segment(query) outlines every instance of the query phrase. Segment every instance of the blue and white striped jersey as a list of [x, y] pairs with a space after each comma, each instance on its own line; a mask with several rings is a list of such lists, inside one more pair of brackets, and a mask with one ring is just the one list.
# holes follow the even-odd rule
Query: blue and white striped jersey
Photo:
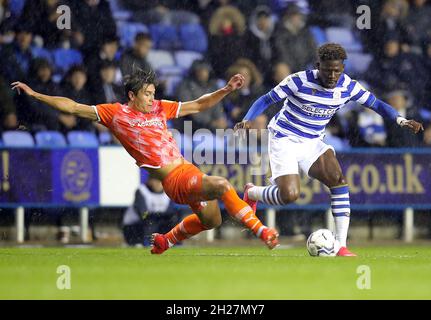
[[325, 88], [319, 84], [318, 75], [318, 70], [308, 70], [296, 73], [289, 76], [269, 92], [269, 96], [275, 102], [285, 99], [283, 107], [280, 111], [269, 123], [268, 128], [276, 132], [278, 136], [296, 135], [307, 138], [318, 138], [323, 136], [325, 131], [325, 127], [336, 112], [350, 101], [355, 101], [367, 107], [371, 107], [376, 100], [375, 96], [360, 85], [357, 81], [353, 80], [347, 75], [343, 73], [340, 78], [335, 88], [331, 89]]

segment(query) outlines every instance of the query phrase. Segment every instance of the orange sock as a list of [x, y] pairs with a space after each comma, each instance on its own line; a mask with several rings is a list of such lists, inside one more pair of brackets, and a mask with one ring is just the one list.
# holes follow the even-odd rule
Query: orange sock
[[189, 238], [203, 231], [208, 230], [201, 222], [199, 218], [196, 214], [191, 214], [185, 218], [177, 225], [170, 231], [165, 235], [168, 239], [171, 246], [179, 242]]
[[221, 198], [224, 204], [226, 209], [230, 215], [240, 221], [257, 236], [260, 237], [262, 231], [265, 227], [262, 223], [257, 217], [250, 206], [239, 197], [234, 189], [230, 188]]

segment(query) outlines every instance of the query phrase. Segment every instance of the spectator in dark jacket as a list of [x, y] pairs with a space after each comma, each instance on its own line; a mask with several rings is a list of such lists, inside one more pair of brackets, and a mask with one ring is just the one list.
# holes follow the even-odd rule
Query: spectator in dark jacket
[[[85, 104], [92, 105], [93, 100], [91, 95], [86, 87], [88, 76], [85, 68], [81, 66], [73, 66], [67, 73], [64, 78], [62, 82], [61, 91], [62, 89], [62, 95], [75, 101]], [[94, 127], [91, 121], [85, 119], [79, 118], [73, 115], [69, 114], [60, 114], [62, 124], [61, 131], [65, 132], [73, 130], [83, 130], [94, 131]]]
[[245, 33], [246, 29], [245, 16], [236, 8], [227, 4], [227, 6], [223, 6], [216, 10], [210, 20], [209, 29], [210, 36], [209, 39], [209, 51], [208, 53], [210, 62], [217, 77], [223, 78], [228, 67], [235, 61], [240, 58], [246, 56], [246, 52], [249, 50], [246, 45]]
[[401, 47], [401, 43], [397, 34], [387, 34], [383, 50], [384, 54], [382, 58], [375, 58], [371, 63], [365, 76], [365, 78], [380, 94], [384, 94], [389, 90], [395, 87], [405, 90], [410, 90], [417, 101], [420, 100], [425, 90], [426, 82], [423, 80], [427, 78], [424, 66], [425, 63], [422, 57], [413, 53], [402, 52]]
[[275, 54], [277, 61], [282, 61], [288, 63], [294, 73], [295, 72], [305, 69], [312, 64], [315, 60], [316, 45], [313, 37], [309, 29], [306, 25], [306, 17], [296, 5], [294, 4], [288, 6], [278, 24], [274, 33], [274, 40]]
[[1, 49], [1, 54], [2, 60], [0, 64], [0, 73], [2, 74], [6, 81], [10, 83], [14, 81], [25, 81], [29, 70], [32, 58], [32, 55], [30, 47], [32, 42], [33, 36], [31, 29], [25, 26], [18, 26], [15, 31], [16, 31], [15, 40]]
[[249, 30], [246, 37], [248, 50], [247, 51], [247, 57], [254, 62], [265, 78], [268, 76], [273, 55], [272, 48], [271, 39], [274, 29], [274, 24], [269, 7], [265, 6], [258, 6], [255, 10], [250, 18], [249, 25]]
[[61, 41], [67, 39], [67, 31], [59, 29], [57, 26], [57, 21], [61, 14], [62, 13], [57, 13], [57, 8], [64, 3], [64, 1], [56, 0], [33, 0], [31, 1], [26, 1], [20, 18], [18, 23], [26, 26], [33, 31], [34, 35], [38, 35], [42, 37], [44, 42], [44, 47], [52, 48], [59, 47], [61, 43]]
[[409, 44], [410, 44], [420, 50], [425, 42], [431, 35], [431, 5], [427, 4], [427, 0], [413, 0], [408, 14], [406, 18], [405, 25], [408, 40]]
[[5, 82], [4, 78], [0, 77], [0, 99], [1, 103], [0, 112], [0, 131], [11, 130], [18, 128], [18, 123], [16, 111], [16, 107], [13, 99], [9, 84]]
[[[216, 81], [211, 78], [211, 66], [207, 63], [205, 61], [197, 60], [192, 65], [190, 69], [190, 76], [181, 83], [177, 90], [177, 96], [180, 101], [191, 101], [209, 92], [215, 91], [218, 89]], [[227, 119], [222, 104], [220, 103], [205, 111], [190, 116], [190, 120], [193, 120], [193, 128], [195, 129], [206, 128], [215, 131], [215, 129], [225, 129], [227, 126]]]
[[[370, 30], [364, 30], [365, 40], [366, 46], [376, 58], [381, 58], [383, 53], [381, 49], [384, 45], [387, 34], [397, 34], [401, 45], [405, 43], [406, 39], [405, 19], [408, 13], [408, 3], [404, 0], [388, 0], [384, 1], [379, 15], [373, 21], [377, 20]], [[378, 3], [376, 0], [372, 2]]]
[[85, 56], [87, 56], [99, 51], [101, 46], [107, 38], [115, 37], [117, 31], [115, 22], [112, 15], [109, 2], [105, 0], [70, 0], [69, 4], [72, 14], [72, 29], [75, 31], [80, 33], [83, 43], [81, 48]]
[[[387, 135], [386, 146], [391, 147], [403, 147], [408, 146], [415, 147], [419, 146], [420, 142], [418, 136], [414, 134], [408, 130], [401, 130], [397, 124], [392, 121], [386, 121], [386, 129]], [[395, 90], [388, 93], [385, 100], [389, 104], [404, 118], [418, 118], [417, 110], [414, 105], [409, 105], [408, 97], [406, 96], [406, 92], [399, 90]]]
[[131, 246], [149, 246], [151, 243], [151, 234], [155, 232], [167, 232], [177, 224], [179, 219], [178, 211], [173, 208], [173, 203], [164, 192], [161, 182], [150, 177], [147, 182], [143, 184], [136, 190], [134, 202], [124, 213], [122, 225], [124, 238], [127, 244]]
[[[37, 101], [33, 99], [28, 99], [23, 95], [17, 97], [19, 102], [18, 105], [18, 114], [20, 121], [26, 126], [34, 130], [42, 130], [46, 129], [51, 130], [59, 130], [61, 122], [60, 114], [55, 109], [44, 107], [43, 103]], [[60, 91], [58, 85], [52, 81], [53, 68], [47, 60], [43, 59], [36, 59], [31, 63], [29, 84], [38, 92], [49, 93], [53, 95], [59, 95]]]
[[134, 67], [137, 67], [143, 70], [150, 70], [151, 67], [147, 60], [147, 56], [153, 45], [153, 43], [150, 35], [145, 33], [138, 33], [135, 38], [135, 41], [133, 47], [125, 52], [121, 58], [120, 65], [123, 76], [128, 75], [132, 73]]
[[104, 61], [100, 66], [99, 75], [99, 80], [98, 85], [94, 87], [94, 96], [93, 100], [96, 104], [99, 103], [112, 103], [119, 102], [123, 101], [123, 88], [115, 84], [116, 64], [108, 61]]
[[264, 92], [262, 75], [261, 74], [252, 61], [243, 58], [238, 60], [227, 70], [226, 74], [227, 80], [233, 75], [238, 73], [243, 75], [245, 77], [245, 81], [243, 87], [227, 97], [225, 101], [225, 108], [231, 122], [236, 123], [241, 121], [255, 100], [261, 96]]
[[118, 85], [122, 83], [122, 74], [118, 57], [119, 47], [119, 41], [117, 37], [113, 37], [105, 40], [99, 52], [92, 55], [86, 59], [86, 65], [88, 69], [88, 78], [89, 86], [92, 90], [98, 87], [101, 80], [99, 71], [104, 64], [108, 62], [114, 65], [115, 69], [115, 74], [114, 83]]

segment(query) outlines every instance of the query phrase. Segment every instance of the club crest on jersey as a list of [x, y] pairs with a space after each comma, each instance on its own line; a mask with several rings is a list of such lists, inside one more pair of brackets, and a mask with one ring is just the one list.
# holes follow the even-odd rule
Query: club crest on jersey
[[341, 97], [341, 92], [337, 90], [338, 91], [334, 91], [333, 94], [333, 98], [336, 99], [340, 99]]

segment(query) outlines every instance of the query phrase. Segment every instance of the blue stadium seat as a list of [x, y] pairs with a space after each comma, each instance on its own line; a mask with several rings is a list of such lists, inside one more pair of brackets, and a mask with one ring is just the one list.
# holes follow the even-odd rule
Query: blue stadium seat
[[310, 26], [310, 30], [315, 40], [317, 45], [320, 46], [328, 42], [328, 40], [326, 36], [325, 31], [321, 28], [317, 26]]
[[110, 6], [113, 17], [115, 21], [129, 20], [132, 16], [133, 15], [132, 12], [129, 11], [124, 9], [121, 4], [119, 0], [110, 0]]
[[7, 131], [2, 134], [2, 139], [5, 147], [33, 147], [34, 145], [34, 141], [32, 136], [29, 132], [23, 131]]
[[83, 63], [83, 57], [80, 51], [79, 51], [75, 49], [66, 49], [61, 48], [57, 49], [54, 49], [52, 53], [54, 58], [54, 63], [58, 72], [64, 73], [68, 71], [70, 67], [74, 65], [78, 65]]
[[121, 45], [124, 47], [132, 47], [136, 36], [139, 33], [149, 33], [149, 30], [147, 26], [141, 23], [131, 22], [117, 22], [117, 26]]
[[358, 74], [362, 74], [366, 72], [370, 64], [374, 57], [370, 54], [352, 52], [348, 54], [348, 58], [347, 61], [349, 61], [351, 65], [351, 70], [347, 70], [347, 71], [352, 72], [356, 75]]
[[178, 66], [164, 66], [157, 69], [157, 71], [158, 79], [166, 84], [166, 92], [164, 92], [168, 95], [174, 95], [175, 93], [176, 88], [181, 81], [183, 80], [184, 74], [184, 69]]
[[179, 29], [179, 33], [182, 46], [184, 50], [200, 52], [203, 53], [207, 51], [208, 45], [208, 40], [206, 32], [200, 24], [182, 24]]
[[347, 28], [337, 27], [330, 27], [326, 29], [326, 34], [328, 42], [338, 43], [344, 47], [348, 52], [362, 52], [362, 44], [356, 40], [352, 30]]
[[194, 61], [203, 59], [203, 55], [201, 53], [192, 51], [176, 51], [174, 54], [176, 64], [186, 70], [190, 69], [191, 66]]
[[157, 49], [166, 50], [174, 50], [180, 48], [180, 41], [178, 35], [177, 29], [174, 25], [160, 24], [153, 24], [149, 26], [150, 31], [154, 44]]
[[192, 24], [198, 24], [200, 23], [200, 19], [198, 15], [190, 11], [182, 10], [172, 10], [172, 13], [171, 22], [173, 25]]
[[99, 133], [99, 143], [102, 145], [108, 145], [112, 143], [113, 139], [111, 133], [106, 131], [107, 132], [103, 132]]
[[67, 145], [65, 138], [60, 132], [54, 131], [40, 131], [42, 132], [37, 132], [35, 136], [36, 144], [37, 146], [42, 147], [63, 147]]
[[48, 50], [42, 47], [33, 46], [31, 49], [31, 51], [33, 58], [42, 58], [48, 61], [52, 64], [54, 63], [52, 53]]
[[98, 147], [99, 143], [97, 138], [95, 134], [91, 132], [81, 131], [72, 131], [67, 134], [67, 139], [69, 143], [70, 146], [77, 147]]
[[170, 52], [169, 51], [161, 50], [150, 50], [149, 55], [148, 53], [147, 60], [148, 62], [154, 70], [157, 70], [162, 67], [169, 66], [174, 66], [175, 64], [174, 58]]
[[9, 0], [9, 8], [13, 17], [19, 17], [21, 14], [23, 10], [26, 0]]

